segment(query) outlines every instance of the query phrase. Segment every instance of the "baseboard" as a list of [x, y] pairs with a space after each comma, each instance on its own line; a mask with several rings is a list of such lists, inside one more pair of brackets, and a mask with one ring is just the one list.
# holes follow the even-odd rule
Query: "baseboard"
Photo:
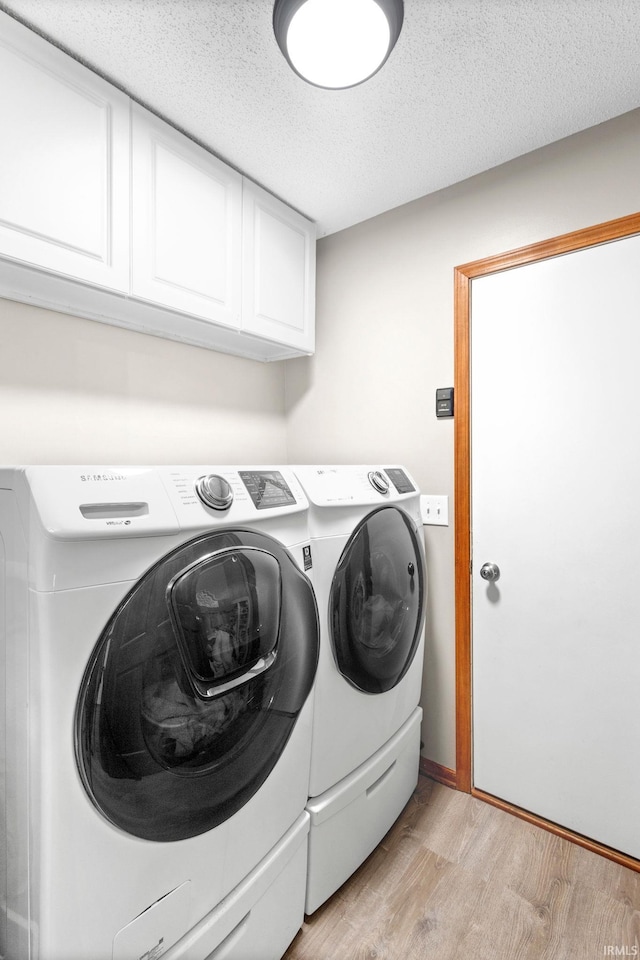
[[640, 861], [630, 856], [570, 830], [514, 805], [485, 792], [474, 788], [471, 792], [473, 796], [500, 809], [586, 849], [632, 870], [640, 873]]
[[[615, 862], [636, 872], [640, 872], [640, 860], [606, 846], [549, 821], [541, 817], [498, 798], [483, 791], [472, 788], [470, 793], [477, 798], [515, 816], [578, 845], [590, 851]], [[457, 790], [457, 782], [456, 771], [450, 769], [433, 761], [421, 756], [419, 764], [419, 774], [434, 780]]]
[[457, 779], [455, 771], [433, 761], [421, 756], [419, 767], [419, 774], [430, 778], [455, 789], [457, 785]]

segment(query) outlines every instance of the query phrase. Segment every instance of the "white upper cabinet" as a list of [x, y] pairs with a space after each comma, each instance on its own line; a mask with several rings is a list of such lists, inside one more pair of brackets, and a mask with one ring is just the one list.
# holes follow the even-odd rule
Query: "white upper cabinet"
[[315, 286], [315, 225], [265, 191], [245, 179], [243, 199], [243, 286], [242, 331], [294, 346], [302, 353], [312, 353], [314, 348]]
[[170, 126], [137, 105], [132, 103], [133, 182], [132, 203], [133, 226], [132, 295], [219, 323], [239, 328], [241, 304], [241, 225], [242, 177]]
[[0, 15], [0, 296], [253, 359], [277, 360], [314, 352], [315, 226], [80, 64], [4, 13]]
[[129, 290], [129, 102], [126, 96], [9, 17], [3, 16], [0, 28], [0, 255], [37, 265], [46, 270], [119, 291]]

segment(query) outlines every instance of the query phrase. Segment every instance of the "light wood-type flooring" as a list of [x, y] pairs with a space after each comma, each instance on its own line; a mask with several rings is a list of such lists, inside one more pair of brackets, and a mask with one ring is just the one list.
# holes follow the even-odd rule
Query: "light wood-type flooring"
[[474, 798], [420, 776], [417, 790], [394, 827], [350, 880], [306, 922], [286, 954], [284, 960], [600, 960], [609, 956], [640, 958], [640, 875]]

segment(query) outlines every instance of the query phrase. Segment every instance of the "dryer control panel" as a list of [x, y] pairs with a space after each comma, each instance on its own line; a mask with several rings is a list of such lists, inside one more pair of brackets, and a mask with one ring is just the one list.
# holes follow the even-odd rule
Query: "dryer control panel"
[[293, 468], [312, 504], [321, 507], [360, 505], [376, 505], [391, 501], [395, 502], [417, 496], [418, 490], [412, 479], [404, 467], [398, 466], [346, 465], [334, 466], [301, 466]]

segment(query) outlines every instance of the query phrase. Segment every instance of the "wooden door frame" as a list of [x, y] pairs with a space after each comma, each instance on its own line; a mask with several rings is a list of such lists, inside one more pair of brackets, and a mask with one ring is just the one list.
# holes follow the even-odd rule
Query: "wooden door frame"
[[454, 448], [455, 566], [456, 704], [456, 763], [455, 780], [457, 789], [470, 793], [640, 872], [640, 862], [580, 836], [475, 789], [472, 776], [472, 683], [471, 478], [471, 420], [470, 397], [471, 284], [474, 279], [640, 233], [640, 212], [613, 220], [494, 256], [454, 267], [454, 377], [455, 399]]

